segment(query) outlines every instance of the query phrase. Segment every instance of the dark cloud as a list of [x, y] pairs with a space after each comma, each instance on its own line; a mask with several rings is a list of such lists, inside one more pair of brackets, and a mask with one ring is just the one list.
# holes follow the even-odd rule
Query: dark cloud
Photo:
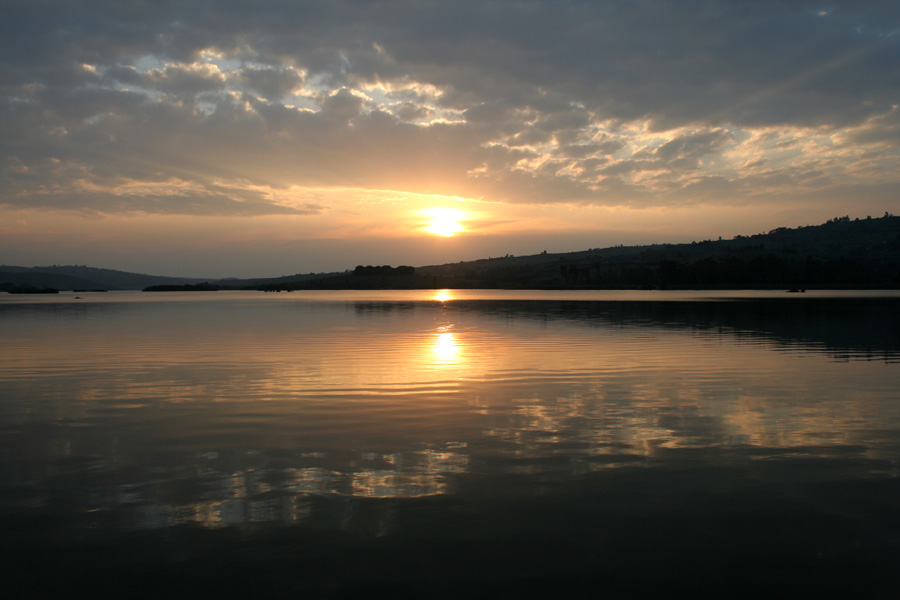
[[365, 105], [365, 98], [345, 88], [343, 88], [325, 97], [321, 104], [323, 111], [328, 115], [343, 120], [347, 120], [357, 116]]
[[0, 202], [17, 208], [40, 209], [75, 212], [88, 215], [109, 213], [126, 214], [159, 214], [205, 216], [255, 216], [285, 214], [305, 215], [318, 214], [323, 207], [313, 204], [304, 204], [297, 206], [275, 204], [251, 192], [238, 193], [233, 190], [217, 190], [212, 186], [204, 190], [188, 189], [180, 193], [162, 194], [142, 192], [133, 194], [115, 194], [103, 192], [79, 190], [73, 187], [45, 190], [19, 197], [5, 193], [0, 196]]
[[402, 121], [411, 122], [431, 118], [435, 114], [433, 109], [415, 104], [411, 102], [402, 102], [393, 108], [398, 116]]
[[183, 65], [175, 65], [152, 70], [147, 73], [141, 82], [144, 87], [166, 93], [170, 93], [187, 98], [193, 98], [200, 93], [218, 91], [224, 89], [225, 77], [217, 70], [210, 67], [193, 68]]
[[677, 137], [661, 145], [653, 151], [653, 155], [659, 159], [664, 165], [670, 168], [683, 169], [696, 167], [702, 157], [719, 151], [726, 144], [732, 140], [732, 136], [728, 131], [719, 129], [694, 132]]
[[285, 97], [301, 86], [303, 82], [301, 76], [292, 68], [276, 68], [270, 67], [264, 68], [246, 67], [240, 70], [239, 76], [246, 84], [249, 89], [258, 93], [265, 99], [276, 101]]
[[664, 120], [701, 120], [715, 113], [734, 122], [775, 120], [820, 118], [819, 103], [777, 110], [778, 99], [791, 92], [798, 101], [824, 92], [831, 102], [823, 104], [831, 118], [859, 119], [859, 96], [884, 100], [894, 96], [899, 70], [895, 59], [900, 43], [895, 33], [900, 10], [885, 2], [848, 2], [821, 16], [822, 2], [742, 2], [738, 1], [552, 2], [481, 0], [477, 2], [344, 2], [260, 1], [249, 7], [243, 2], [159, 2], [97, 2], [12, 3], [7, 22], [14, 35], [6, 40], [13, 67], [38, 61], [52, 68], [62, 59], [110, 64], [146, 53], [188, 62], [209, 46], [233, 52], [244, 46], [263, 56], [291, 58], [314, 73], [352, 79], [390, 78], [405, 75], [492, 101], [536, 88], [554, 91], [616, 118], [633, 119], [650, 115]]
[[585, 143], [575, 143], [563, 146], [556, 152], [561, 156], [569, 158], [582, 158], [613, 154], [624, 147], [624, 143], [620, 140], [612, 139], [611, 136], [604, 135], [600, 139]]
[[884, 146], [895, 149], [900, 149], [900, 104], [894, 106], [890, 112], [871, 118], [860, 127], [848, 135], [843, 142], [847, 144], [862, 144]]

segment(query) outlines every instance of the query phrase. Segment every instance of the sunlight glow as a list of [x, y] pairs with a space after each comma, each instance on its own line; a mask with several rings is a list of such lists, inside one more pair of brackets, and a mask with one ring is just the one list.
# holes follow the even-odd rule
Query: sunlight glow
[[433, 300], [437, 301], [444, 302], [448, 301], [452, 299], [452, 294], [451, 296], [450, 290], [439, 290], [434, 294]]
[[464, 217], [460, 210], [441, 208], [433, 208], [422, 211], [430, 218], [430, 223], [424, 230], [443, 237], [449, 237], [464, 230], [459, 221]]

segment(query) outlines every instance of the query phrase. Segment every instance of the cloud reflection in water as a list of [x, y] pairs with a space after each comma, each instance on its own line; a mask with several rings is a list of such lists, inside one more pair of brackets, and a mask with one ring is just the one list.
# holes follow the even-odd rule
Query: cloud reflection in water
[[[867, 314], [816, 310], [806, 314], [797, 303], [784, 315], [772, 307], [733, 312], [729, 305], [634, 307], [584, 303], [469, 303], [428, 298], [413, 302], [370, 302], [363, 304], [227, 303], [149, 304], [64, 314], [36, 309], [5, 321], [18, 346], [0, 372], [8, 397], [2, 423], [10, 432], [15, 464], [6, 470], [8, 486], [31, 486], [34, 506], [53, 505], [64, 497], [72, 513], [117, 515], [126, 527], [155, 528], [193, 522], [212, 527], [243, 523], [327, 521], [320, 499], [380, 500], [456, 494], [472, 482], [509, 481], [538, 485], [634, 465], [683, 467], [686, 456], [739, 465], [750, 473], [784, 460], [826, 460], [849, 469], [885, 470], [900, 456], [894, 436], [870, 432], [900, 431], [896, 399], [896, 349], [891, 346], [864, 348], [887, 359], [834, 362], [832, 354], [880, 338], [849, 339], [850, 331], [871, 331], [867, 325], [829, 329], [829, 323], [855, 324]], [[352, 525], [355, 513], [349, 508], [333, 522]], [[873, 323], [890, 323], [890, 315], [873, 313]]]

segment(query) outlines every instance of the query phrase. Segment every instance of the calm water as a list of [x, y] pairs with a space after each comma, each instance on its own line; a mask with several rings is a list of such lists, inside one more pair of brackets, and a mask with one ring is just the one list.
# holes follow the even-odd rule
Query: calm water
[[109, 292], [32, 297], [0, 295], [0, 461], [0, 516], [4, 525], [4, 551], [22, 589], [169, 589], [200, 597], [241, 589], [248, 594], [350, 596], [388, 590], [393, 597], [454, 595], [478, 587], [494, 593], [598, 591], [617, 596], [685, 589], [694, 595], [895, 597], [900, 569], [900, 295], [893, 293], [446, 292], [172, 293]]

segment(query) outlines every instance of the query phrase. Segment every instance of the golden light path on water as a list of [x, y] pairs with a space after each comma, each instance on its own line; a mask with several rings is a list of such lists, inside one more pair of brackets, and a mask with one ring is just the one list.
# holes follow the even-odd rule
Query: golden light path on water
[[[434, 364], [438, 366], [449, 366], [457, 364], [459, 360], [461, 352], [461, 346], [453, 331], [453, 325], [442, 325], [437, 328], [436, 333], [433, 339], [432, 354], [434, 360]], [[448, 289], [444, 289], [434, 293], [433, 300], [443, 303], [447, 303], [453, 299], [452, 291]]]

